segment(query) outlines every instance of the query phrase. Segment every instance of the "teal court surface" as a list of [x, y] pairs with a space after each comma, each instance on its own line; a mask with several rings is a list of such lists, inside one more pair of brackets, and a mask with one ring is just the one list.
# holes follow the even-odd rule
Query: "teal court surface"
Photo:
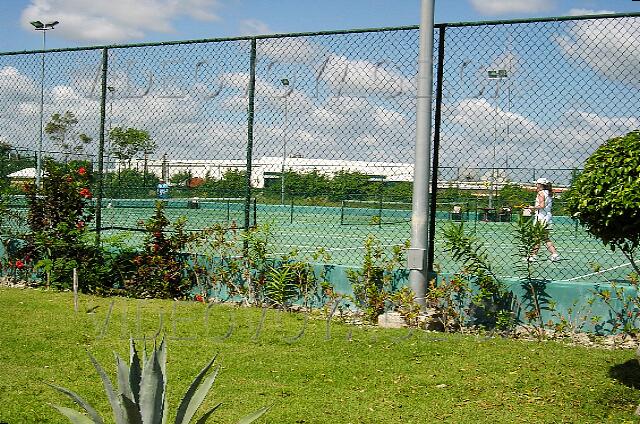
[[[329, 207], [253, 204], [250, 211], [251, 222], [269, 226], [269, 253], [275, 255], [285, 254], [295, 249], [302, 256], [311, 254], [321, 248], [330, 253], [332, 265], [357, 266], [362, 263], [365, 238], [373, 235], [390, 253], [392, 246], [403, 244], [410, 236], [410, 211], [387, 209], [381, 212], [375, 209], [347, 210], [339, 206]], [[539, 260], [530, 266], [535, 277], [552, 281], [562, 281], [599, 282], [626, 278], [632, 270], [624, 256], [620, 253], [611, 251], [598, 240], [590, 236], [569, 217], [559, 216], [554, 218], [552, 239], [562, 258], [557, 262], [551, 262], [544, 246], [540, 249]], [[526, 263], [518, 254], [516, 239], [516, 224], [514, 220], [507, 222], [483, 222], [480, 215], [472, 215], [469, 221], [463, 223], [466, 232], [473, 234], [484, 247], [494, 272], [503, 279], [517, 279], [525, 273]], [[217, 223], [228, 228], [233, 226], [242, 227], [244, 220], [244, 204], [235, 203], [212, 206], [203, 202], [198, 209], [168, 207], [165, 212], [171, 222], [181, 216], [187, 217], [187, 229], [202, 229]], [[102, 224], [106, 234], [126, 228], [140, 228], [139, 223], [152, 215], [153, 208], [120, 207], [102, 208]], [[456, 264], [444, 249], [443, 228], [447, 225], [461, 225], [450, 220], [450, 213], [437, 212], [436, 220], [434, 263], [445, 273], [452, 273], [460, 270], [460, 264]], [[347, 215], [356, 214], [355, 218]]]

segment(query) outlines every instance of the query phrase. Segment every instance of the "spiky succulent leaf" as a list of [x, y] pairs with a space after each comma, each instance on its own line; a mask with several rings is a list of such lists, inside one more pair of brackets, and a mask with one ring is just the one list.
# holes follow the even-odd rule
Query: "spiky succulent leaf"
[[118, 389], [120, 394], [129, 398], [129, 399], [133, 399], [133, 394], [130, 385], [130, 368], [123, 360], [119, 355], [115, 354], [117, 371]]
[[267, 412], [270, 408], [269, 405], [268, 407], [264, 407], [258, 410], [251, 414], [246, 416], [239, 421], [238, 424], [247, 424], [251, 423], [259, 418]]
[[158, 358], [158, 352], [154, 350], [143, 366], [140, 391], [140, 399], [139, 403], [142, 419], [145, 424], [161, 424], [164, 407], [163, 403], [164, 389], [165, 381], [164, 383], [161, 367]]
[[205, 424], [207, 420], [215, 411], [218, 407], [222, 405], [222, 403], [218, 403], [218, 404], [214, 406], [211, 410], [207, 411], [196, 423], [197, 424]]
[[161, 342], [160, 347], [158, 350], [159, 355], [158, 356], [159, 361], [162, 372], [163, 380], [164, 384], [163, 391], [163, 401], [164, 409], [162, 417], [162, 424], [166, 424], [168, 418], [169, 412], [168, 410], [167, 389], [166, 390], [168, 379], [166, 370], [167, 356], [167, 348], [165, 339], [163, 338]]
[[90, 359], [101, 378], [104, 387], [111, 406], [116, 424], [127, 424], [124, 417], [124, 412], [117, 396], [113, 388], [113, 386], [109, 378], [101, 366], [91, 353], [87, 352], [90, 358]]
[[126, 415], [127, 420], [127, 424], [143, 424], [142, 419], [138, 405], [132, 400], [125, 395], [121, 395], [121, 402]]
[[94, 408], [86, 401], [74, 392], [66, 388], [49, 383], [44, 383], [68, 396], [75, 402], [85, 410], [94, 423], [99, 424], [104, 424], [103, 420]]
[[185, 424], [189, 423], [209, 391], [219, 371], [219, 367], [216, 367], [212, 374], [204, 380], [207, 373], [214, 363], [218, 355], [215, 355], [212, 359], [200, 372], [194, 379], [182, 400], [178, 409], [175, 422], [177, 424]]
[[129, 384], [133, 397], [131, 398], [135, 403], [139, 403], [140, 385], [142, 371], [142, 367], [139, 355], [136, 349], [134, 339], [130, 337], [130, 361]]
[[56, 405], [51, 405], [55, 408], [62, 414], [66, 416], [73, 424], [96, 424], [96, 422], [86, 416], [75, 410], [68, 408]]

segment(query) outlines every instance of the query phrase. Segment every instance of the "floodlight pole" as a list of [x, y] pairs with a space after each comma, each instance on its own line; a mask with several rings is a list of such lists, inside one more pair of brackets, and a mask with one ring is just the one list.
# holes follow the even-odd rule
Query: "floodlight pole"
[[35, 184], [37, 189], [41, 189], [42, 159], [43, 137], [43, 123], [44, 91], [45, 69], [46, 32], [49, 30], [53, 30], [55, 26], [59, 23], [59, 21], [55, 21], [44, 24], [40, 21], [30, 22], [36, 31], [42, 31], [42, 44], [41, 67], [40, 101], [39, 108], [40, 125], [36, 159], [36, 167]]
[[410, 287], [414, 294], [416, 302], [423, 307], [426, 303], [425, 298], [429, 274], [426, 264], [428, 243], [429, 191], [429, 181], [431, 154], [431, 117], [433, 74], [433, 51], [434, 41], [433, 37], [435, 0], [421, 0], [421, 11], [418, 68], [416, 118], [416, 140], [412, 208], [411, 237], [411, 246], [408, 252], [408, 262]]
[[498, 119], [499, 115], [498, 106], [500, 83], [503, 78], [507, 78], [507, 71], [504, 69], [492, 70], [488, 70], [488, 78], [497, 80], [496, 84], [495, 97], [494, 95], [495, 103], [494, 134], [493, 145], [493, 160], [491, 172], [489, 192], [488, 205], [489, 209], [493, 207], [493, 199], [494, 185], [497, 194], [496, 156], [496, 147], [498, 136]]
[[[285, 93], [284, 98], [284, 117], [283, 140], [283, 152], [281, 168], [281, 205], [285, 205], [285, 165], [287, 154], [287, 146], [288, 110], [288, 93]], [[289, 81], [286, 77], [280, 80], [284, 88], [289, 86]]]

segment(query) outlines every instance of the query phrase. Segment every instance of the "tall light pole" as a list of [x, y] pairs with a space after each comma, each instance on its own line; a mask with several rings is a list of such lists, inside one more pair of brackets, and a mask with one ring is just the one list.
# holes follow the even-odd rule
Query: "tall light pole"
[[36, 31], [42, 31], [42, 45], [41, 68], [40, 104], [39, 106], [40, 122], [40, 131], [38, 143], [36, 162], [36, 170], [35, 181], [37, 189], [41, 187], [42, 161], [43, 131], [43, 118], [44, 96], [45, 64], [46, 36], [46, 32], [53, 29], [60, 21], [56, 21], [45, 23], [40, 22], [42, 21], [33, 21], [29, 23], [34, 27]]
[[493, 208], [493, 195], [494, 185], [497, 179], [496, 172], [496, 146], [498, 135], [498, 103], [500, 83], [502, 79], [507, 78], [507, 70], [503, 69], [492, 69], [487, 71], [489, 79], [493, 79], [497, 80], [495, 94], [495, 108], [494, 129], [493, 152], [493, 160], [491, 174], [491, 179], [489, 191], [489, 202], [488, 207]]
[[[288, 110], [288, 91], [284, 96], [284, 118], [283, 141], [283, 152], [281, 170], [281, 204], [284, 205], [285, 195], [285, 163], [287, 155], [287, 136], [288, 118], [287, 114]], [[289, 80], [286, 78], [281, 79], [281, 84], [285, 87], [289, 87]]]

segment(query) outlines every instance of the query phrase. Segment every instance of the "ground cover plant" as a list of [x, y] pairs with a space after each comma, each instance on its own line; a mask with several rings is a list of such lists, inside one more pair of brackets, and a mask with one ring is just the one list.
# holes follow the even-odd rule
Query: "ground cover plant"
[[[233, 422], [265, 405], [274, 405], [260, 423], [333, 423], [516, 422], [520, 423], [565, 422], [581, 423], [634, 422], [633, 412], [639, 400], [640, 369], [632, 351], [565, 346], [555, 342], [532, 342], [488, 337], [347, 326], [321, 317], [315, 319], [274, 309], [242, 308], [197, 302], [93, 297], [85, 294], [80, 297], [80, 312], [74, 315], [72, 293], [43, 290], [0, 288], [0, 396], [3, 400], [0, 421], [63, 423], [67, 421], [49, 404], [77, 407], [69, 399], [44, 383], [57, 384], [81, 394], [100, 411], [109, 411], [102, 384], [86, 355], [88, 349], [101, 364], [112, 364], [114, 351], [127, 352], [131, 335], [140, 343], [164, 332], [170, 352], [166, 366], [171, 369], [168, 402], [174, 409], [202, 364], [218, 351], [222, 367], [211, 394], [203, 401], [202, 412], [222, 401], [226, 407], [216, 411], [216, 422]], [[114, 366], [104, 368], [113, 379], [116, 372]]]

